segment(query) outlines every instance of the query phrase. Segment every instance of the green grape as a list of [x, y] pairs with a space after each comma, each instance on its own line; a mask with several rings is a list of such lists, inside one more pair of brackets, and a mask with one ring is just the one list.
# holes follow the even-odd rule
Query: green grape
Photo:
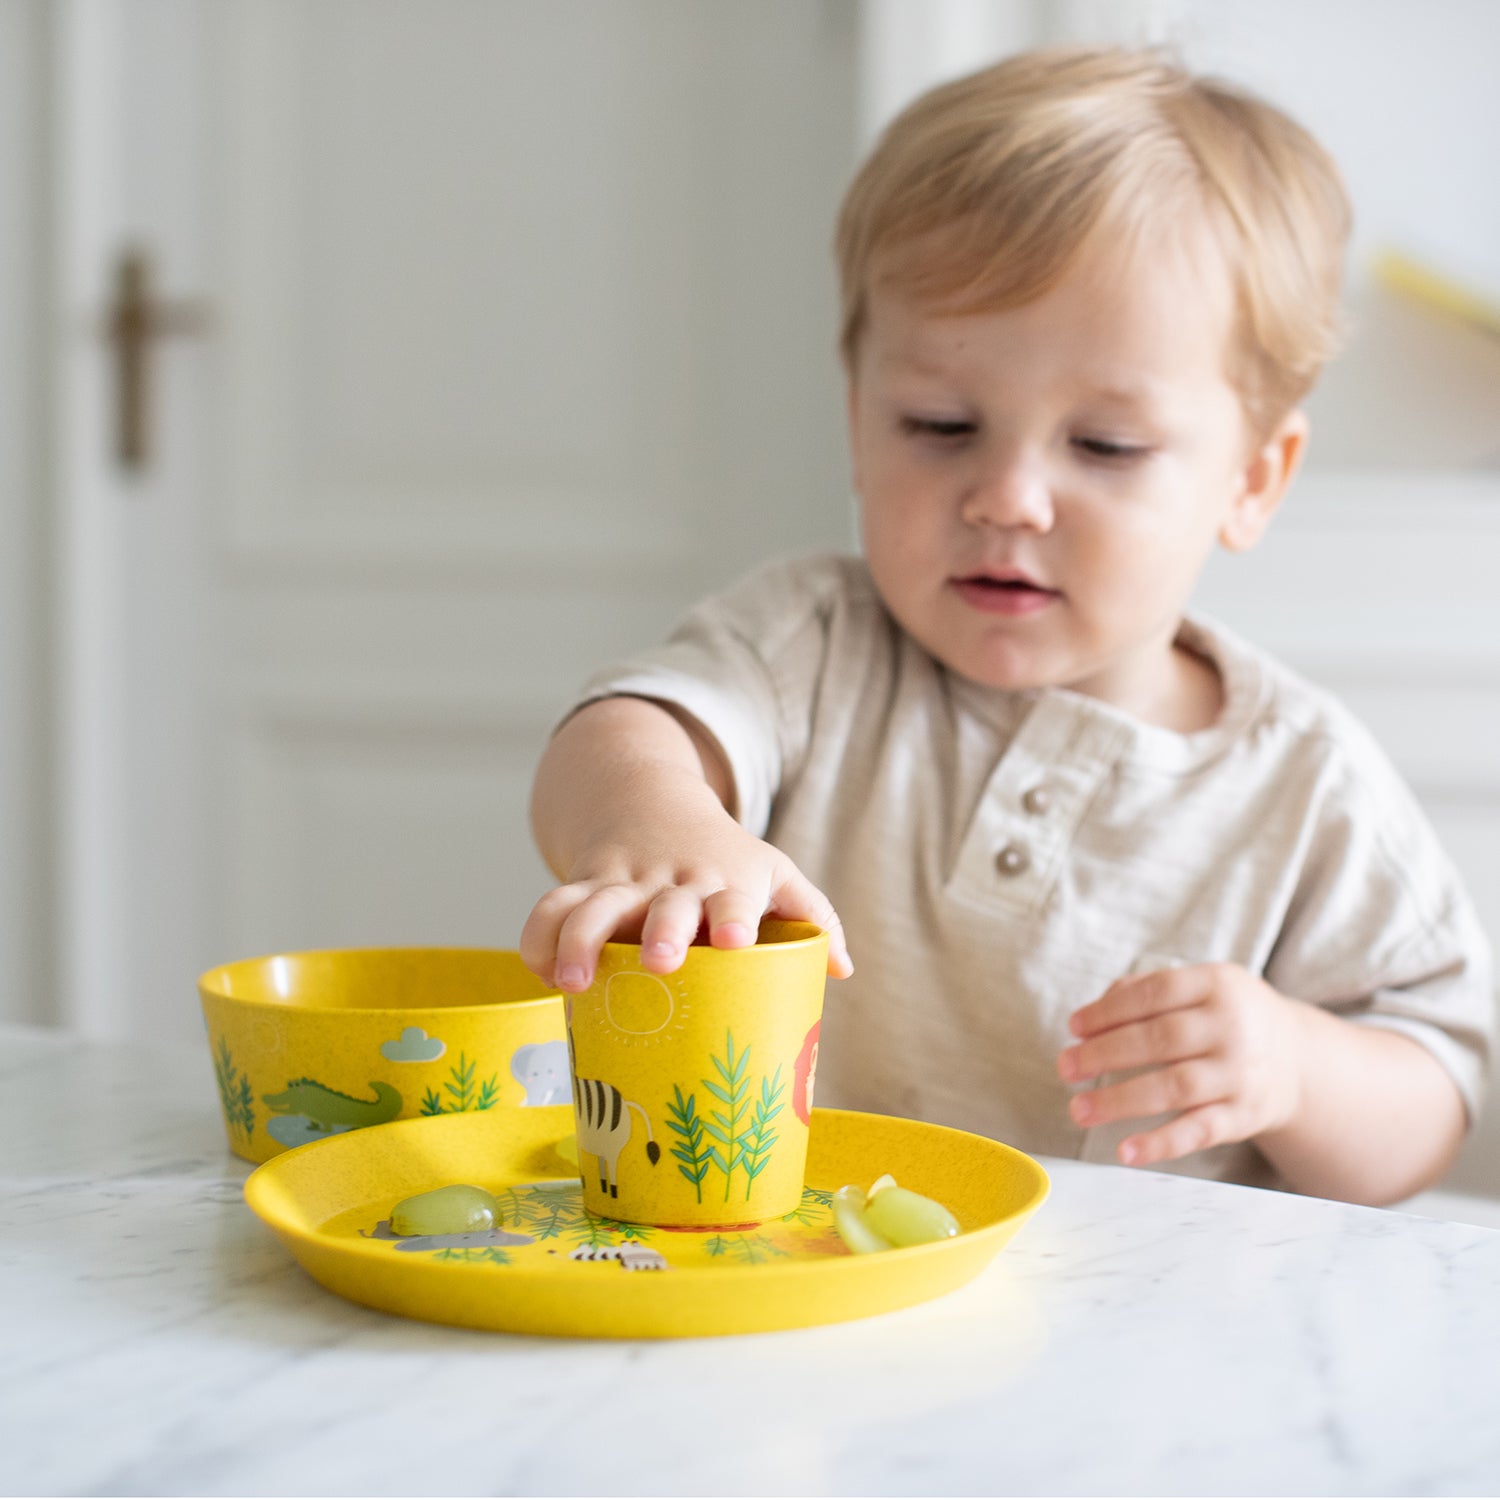
[[831, 1204], [835, 1227], [849, 1249], [858, 1254], [869, 1253], [892, 1248], [891, 1243], [872, 1229], [866, 1219], [864, 1190], [854, 1185], [848, 1185], [835, 1192]]
[[473, 1233], [493, 1229], [498, 1217], [498, 1205], [493, 1195], [484, 1189], [470, 1184], [454, 1184], [406, 1198], [391, 1210], [390, 1228], [397, 1236], [417, 1236]]
[[960, 1227], [954, 1215], [940, 1203], [892, 1183], [873, 1193], [865, 1209], [865, 1218], [869, 1227], [895, 1246], [910, 1246], [939, 1240], [959, 1235]]

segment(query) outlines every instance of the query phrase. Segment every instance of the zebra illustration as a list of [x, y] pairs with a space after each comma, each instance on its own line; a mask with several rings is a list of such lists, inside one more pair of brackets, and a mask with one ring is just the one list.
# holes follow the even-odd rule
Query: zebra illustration
[[631, 1110], [639, 1115], [646, 1131], [646, 1153], [651, 1164], [656, 1165], [660, 1157], [660, 1146], [655, 1141], [648, 1115], [642, 1106], [624, 1097], [618, 1088], [601, 1080], [574, 1077], [573, 1090], [578, 1150], [596, 1156], [600, 1179], [600, 1190], [618, 1198], [618, 1160], [632, 1133]]
[[568, 1259], [575, 1261], [615, 1261], [627, 1272], [643, 1270], [656, 1271], [668, 1269], [668, 1262], [659, 1252], [652, 1248], [635, 1244], [619, 1246], [604, 1246], [598, 1247], [580, 1246], [569, 1252]]

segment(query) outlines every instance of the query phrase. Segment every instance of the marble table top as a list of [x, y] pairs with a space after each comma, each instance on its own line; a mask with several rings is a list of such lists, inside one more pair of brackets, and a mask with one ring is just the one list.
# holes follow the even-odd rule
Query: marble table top
[[1492, 1230], [1129, 1169], [1048, 1159], [1051, 1199], [979, 1280], [935, 1302], [862, 1321], [794, 1332], [700, 1341], [609, 1343], [520, 1338], [409, 1322], [344, 1302], [313, 1283], [241, 1202], [248, 1166], [227, 1153], [208, 1052], [125, 1050], [22, 1027], [0, 1027], [0, 1492], [41, 1494], [478, 1495], [527, 1494], [1468, 1494], [1500, 1491], [1500, 1235]]

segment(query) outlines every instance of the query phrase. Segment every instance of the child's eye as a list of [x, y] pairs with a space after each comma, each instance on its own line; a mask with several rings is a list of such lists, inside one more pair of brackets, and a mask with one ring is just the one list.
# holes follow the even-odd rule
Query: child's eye
[[972, 435], [976, 429], [975, 422], [959, 419], [932, 418], [908, 415], [901, 418], [901, 428], [906, 434], [952, 440]]
[[1123, 462], [1139, 459], [1147, 455], [1151, 450], [1144, 446], [1119, 443], [1104, 439], [1088, 438], [1076, 438], [1074, 442], [1075, 447], [1094, 458], [1112, 462]]

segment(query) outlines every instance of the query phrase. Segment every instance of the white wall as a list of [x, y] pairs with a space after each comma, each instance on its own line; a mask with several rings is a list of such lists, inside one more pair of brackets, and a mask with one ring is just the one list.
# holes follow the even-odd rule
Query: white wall
[[50, 570], [42, 494], [45, 404], [40, 361], [42, 334], [38, 292], [44, 267], [43, 99], [38, 83], [42, 68], [45, 0], [0, 0], [0, 1020], [52, 1020], [48, 980], [51, 909], [47, 827], [47, 580]]
[[1315, 431], [1308, 462], [1316, 470], [1405, 471], [1477, 467], [1500, 476], [1500, 343], [1414, 308], [1375, 284], [1370, 269], [1380, 251], [1398, 248], [1500, 300], [1500, 91], [1495, 86], [1495, 64], [1500, 58], [1500, 5], [1489, 0], [1099, 0], [1057, 0], [1045, 7], [1047, 40], [1168, 42], [1197, 70], [1228, 77], [1271, 98], [1310, 129], [1338, 161], [1356, 211], [1348, 265], [1349, 338], [1345, 354], [1330, 366], [1310, 402]]
[[1052, 39], [1167, 41], [1179, 49], [1192, 68], [1233, 78], [1266, 94], [1310, 128], [1340, 163], [1357, 207], [1353, 262], [1363, 264], [1372, 248], [1394, 240], [1490, 282], [1500, 290], [1500, 90], [1495, 89], [1495, 67], [1500, 58], [1500, 7], [1491, 0], [1137, 0], [1058, 0], [1048, 9]]

